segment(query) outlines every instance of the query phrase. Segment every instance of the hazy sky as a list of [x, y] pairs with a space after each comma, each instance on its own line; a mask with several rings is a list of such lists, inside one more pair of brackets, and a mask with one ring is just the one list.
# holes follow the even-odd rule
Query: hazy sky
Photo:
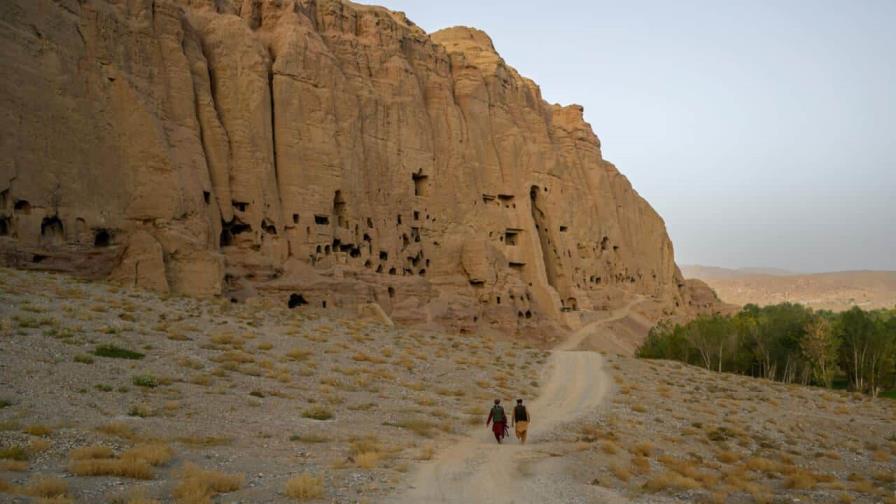
[[639, 1], [507, 0], [370, 0], [405, 13], [428, 32], [452, 25], [476, 26], [490, 34], [503, 59], [540, 85], [544, 96], [550, 102], [583, 104], [586, 118], [602, 140], [604, 157], [615, 163], [666, 221], [680, 264], [695, 263], [733, 267], [772, 266], [801, 271], [896, 268], [896, 0]]

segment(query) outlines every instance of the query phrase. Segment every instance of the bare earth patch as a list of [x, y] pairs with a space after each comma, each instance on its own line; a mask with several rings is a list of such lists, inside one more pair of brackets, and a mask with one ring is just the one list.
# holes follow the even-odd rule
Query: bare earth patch
[[512, 370], [540, 370], [547, 354], [520, 344], [481, 337], [386, 327], [334, 309], [295, 309], [263, 303], [235, 304], [226, 301], [167, 297], [49, 274], [0, 269], [0, 493], [0, 498], [37, 494], [86, 502], [199, 502], [219, 494], [243, 502], [273, 501], [376, 502], [395, 488], [410, 466], [473, 421], [484, 422], [483, 411], [470, 406], [486, 406], [493, 397], [532, 397], [537, 383], [513, 381]]

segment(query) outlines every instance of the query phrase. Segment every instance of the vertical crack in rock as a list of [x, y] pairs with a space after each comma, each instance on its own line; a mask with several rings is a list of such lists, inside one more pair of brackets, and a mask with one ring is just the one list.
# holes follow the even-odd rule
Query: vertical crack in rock
[[540, 190], [538, 186], [534, 185], [530, 187], [530, 202], [532, 219], [539, 238], [538, 243], [543, 260], [548, 284], [556, 290], [558, 287], [557, 282], [560, 258], [549, 252], [552, 250], [547, 226], [547, 220], [545, 214], [539, 207], [538, 202], [538, 198]]

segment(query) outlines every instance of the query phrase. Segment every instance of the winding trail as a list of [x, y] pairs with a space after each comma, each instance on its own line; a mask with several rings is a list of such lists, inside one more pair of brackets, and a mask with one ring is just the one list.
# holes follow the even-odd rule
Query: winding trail
[[609, 490], [589, 485], [580, 485], [576, 488], [555, 461], [547, 460], [553, 457], [546, 437], [564, 423], [594, 411], [604, 402], [610, 390], [610, 379], [603, 367], [603, 358], [596, 352], [576, 350], [582, 342], [604, 324], [624, 318], [642, 298], [638, 297], [624, 307], [610, 312], [609, 316], [583, 326], [551, 353], [539, 396], [527, 406], [532, 417], [528, 443], [520, 446], [513, 436], [502, 446], [497, 446], [491, 432], [483, 426], [477, 427], [464, 438], [439, 453], [433, 461], [420, 465], [410, 478], [410, 489], [390, 502], [397, 504], [442, 503], [449, 504], [494, 503], [505, 504], [594, 502], [623, 503], [628, 501]]

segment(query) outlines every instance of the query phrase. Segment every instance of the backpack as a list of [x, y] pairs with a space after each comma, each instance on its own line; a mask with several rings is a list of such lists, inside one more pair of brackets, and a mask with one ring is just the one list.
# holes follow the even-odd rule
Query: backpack
[[491, 414], [492, 412], [492, 418], [493, 422], [497, 423], [506, 421], [505, 414], [503, 408], [499, 405], [497, 405], [492, 408]]

